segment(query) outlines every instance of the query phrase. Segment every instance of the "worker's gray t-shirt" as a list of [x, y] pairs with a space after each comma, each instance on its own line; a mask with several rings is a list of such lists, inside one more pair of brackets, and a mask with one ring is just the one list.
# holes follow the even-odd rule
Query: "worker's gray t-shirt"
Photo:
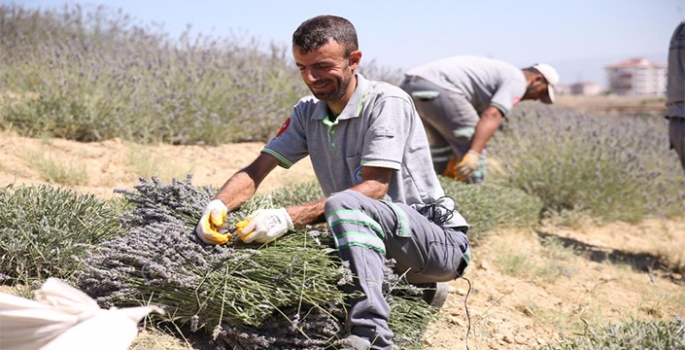
[[[433, 169], [429, 148], [424, 129], [410, 97], [399, 88], [386, 83], [367, 80], [357, 73], [357, 87], [341, 114], [332, 123], [326, 103], [311, 96], [303, 98], [295, 105], [293, 113], [262, 151], [276, 157], [283, 168], [288, 168], [301, 159], [309, 155], [317, 178], [326, 196], [354, 187], [362, 182], [362, 166], [390, 168], [394, 170], [385, 199], [417, 207], [433, 203], [445, 194]], [[455, 210], [453, 217], [443, 227], [468, 226], [462, 216]]]
[[667, 85], [666, 100], [666, 104], [667, 110], [665, 115], [668, 117], [678, 117], [685, 118], [685, 20], [675, 29], [669, 44]]
[[471, 56], [455, 56], [434, 61], [412, 69], [406, 72], [406, 76], [418, 76], [446, 90], [462, 93], [473, 106], [480, 116], [488, 106], [492, 105], [501, 111], [503, 115], [507, 114], [516, 103], [522, 98], [526, 91], [527, 85], [525, 77], [521, 69], [502, 61], [487, 58]]

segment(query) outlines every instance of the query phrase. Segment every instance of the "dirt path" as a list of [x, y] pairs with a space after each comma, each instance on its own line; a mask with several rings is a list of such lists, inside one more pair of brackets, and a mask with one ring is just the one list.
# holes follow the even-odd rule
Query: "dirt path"
[[[474, 263], [466, 273], [472, 285], [468, 300], [471, 329], [469, 343], [470, 349], [506, 349], [529, 348], [552, 342], [561, 337], [582, 334], [584, 323], [594, 326], [610, 322], [620, 322], [631, 318], [672, 320], [677, 316], [685, 317], [685, 280], [676, 267], [685, 265], [685, 217], [677, 220], [649, 220], [638, 225], [619, 223], [574, 229], [546, 226], [531, 230], [499, 230], [484, 240], [474, 251]], [[139, 146], [115, 140], [85, 144], [56, 139], [30, 139], [0, 133], [0, 186], [54, 182], [77, 183], [70, 186], [80, 191], [110, 198], [113, 188], [130, 188], [138, 182], [138, 176], [158, 175], [167, 182], [171, 177], [182, 178], [188, 173], [194, 174], [193, 184], [219, 186], [233, 173], [248, 164], [264, 146], [258, 142], [214, 147], [192, 146]], [[451, 295], [442, 311], [443, 319], [430, 327], [424, 339], [427, 349], [465, 349], [464, 339], [469, 324], [464, 306], [469, 283], [461, 279], [450, 283]], [[307, 158], [287, 171], [279, 168], [264, 181], [260, 193], [298, 182], [315, 180], [310, 163]], [[153, 330], [144, 332], [139, 337], [134, 349], [188, 349], [181, 341]]]

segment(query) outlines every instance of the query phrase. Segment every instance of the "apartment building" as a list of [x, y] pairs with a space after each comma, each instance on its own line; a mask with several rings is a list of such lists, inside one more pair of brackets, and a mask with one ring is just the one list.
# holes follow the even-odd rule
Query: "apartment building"
[[644, 58], [633, 58], [605, 67], [607, 73], [608, 85], [608, 89], [613, 93], [621, 95], [665, 96], [666, 87], [667, 63], [652, 62]]
[[590, 81], [580, 81], [570, 85], [570, 93], [574, 95], [591, 96], [595, 96], [601, 94], [603, 90], [602, 86], [596, 82]]

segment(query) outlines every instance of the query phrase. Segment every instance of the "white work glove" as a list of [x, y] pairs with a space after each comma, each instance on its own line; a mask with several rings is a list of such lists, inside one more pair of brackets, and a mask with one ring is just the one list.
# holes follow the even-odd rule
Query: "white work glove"
[[246, 243], [268, 243], [273, 241], [285, 234], [288, 230], [292, 230], [294, 227], [292, 220], [285, 208], [277, 209], [259, 209], [254, 212], [248, 217], [249, 223], [241, 231], [240, 228], [237, 232], [242, 240]]
[[226, 219], [228, 212], [228, 208], [221, 200], [215, 199], [209, 203], [196, 227], [196, 232], [198, 236], [204, 243], [208, 244], [221, 245], [227, 243], [232, 237], [230, 233], [223, 234], [219, 232]]
[[454, 168], [456, 175], [456, 179], [463, 181], [469, 177], [477, 168], [480, 155], [479, 153], [473, 150], [469, 150], [465, 156], [462, 159]]

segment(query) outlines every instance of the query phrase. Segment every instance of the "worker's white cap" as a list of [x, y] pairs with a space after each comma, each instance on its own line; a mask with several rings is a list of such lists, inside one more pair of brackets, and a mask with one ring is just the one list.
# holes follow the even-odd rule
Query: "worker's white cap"
[[554, 68], [549, 65], [543, 63], [539, 63], [532, 66], [535, 69], [540, 72], [548, 83], [548, 92], [547, 96], [542, 97], [541, 100], [543, 103], [552, 104], [555, 100], [555, 92], [554, 90], [559, 81], [559, 76], [557, 72]]

